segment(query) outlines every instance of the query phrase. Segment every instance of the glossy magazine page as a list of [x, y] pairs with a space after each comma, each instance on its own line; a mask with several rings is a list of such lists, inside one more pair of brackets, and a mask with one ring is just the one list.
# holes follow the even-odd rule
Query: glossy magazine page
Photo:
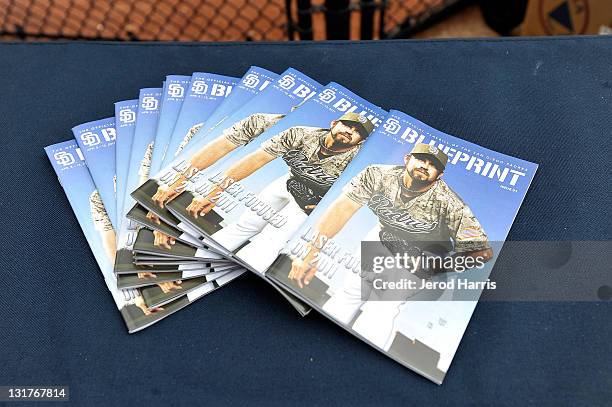
[[488, 277], [536, 171], [538, 165], [487, 149], [441, 132], [399, 111], [392, 111], [318, 205], [266, 273], [267, 277], [280, 284], [349, 331], [399, 362], [438, 383], [442, 382], [483, 289], [495, 289]]
[[[113, 269], [113, 261], [115, 254], [115, 235], [110, 220], [103, 207], [97, 204], [99, 194], [95, 186], [84, 161], [82, 153], [74, 140], [47, 146], [45, 150], [63, 188], [97, 262], [108, 289], [112, 295], [115, 303], [123, 318], [130, 333], [136, 332], [160, 320], [184, 307], [204, 295], [212, 291], [209, 287], [193, 291], [166, 304], [162, 307], [148, 308], [138, 289], [132, 289], [122, 290], [117, 288], [117, 282]], [[221, 281], [219, 285], [225, 282]]]
[[115, 149], [116, 141], [115, 118], [111, 117], [82, 124], [72, 128], [73, 134], [84, 156], [92, 177], [100, 195], [114, 228], [118, 228], [118, 216], [116, 210], [116, 176], [115, 159], [116, 153]]
[[234, 136], [248, 127], [249, 137], [247, 141], [255, 138], [280, 120], [292, 110], [314, 95], [320, 86], [317, 82], [296, 70], [290, 68], [282, 74], [280, 78], [257, 95], [208, 134], [195, 140], [169, 165], [153, 176], [132, 194], [136, 201], [169, 225], [180, 228], [180, 222], [165, 208], [165, 204], [174, 198], [185, 188], [188, 178], [205, 169], [227, 155], [240, 148], [245, 143]]
[[191, 76], [179, 75], [168, 75], [164, 82], [164, 86], [162, 90], [162, 98], [160, 114], [156, 132], [154, 149], [151, 162], [150, 173], [156, 173], [161, 167], [167, 147], [173, 131], [186, 94], [186, 90], [191, 80]]
[[361, 149], [373, 130], [384, 119], [386, 112], [338, 84], [330, 83], [315, 96], [253, 140], [249, 140], [249, 128], [244, 128], [231, 135], [232, 139], [244, 144], [245, 146], [190, 178], [185, 191], [166, 206], [179, 219], [209, 236], [216, 243], [235, 254], [238, 259], [258, 273], [263, 273], [277, 257], [279, 253], [341, 173]]
[[127, 188], [126, 184], [132, 143], [137, 117], [138, 103], [138, 99], [134, 99], [114, 103], [115, 113], [115, 125], [116, 133], [115, 152], [116, 182], [116, 201], [118, 222], [116, 231], [122, 228], [120, 224], [123, 220], [123, 205]]
[[192, 74], [181, 108], [171, 135], [168, 141], [165, 154], [172, 160], [192, 139], [196, 133], [206, 122], [208, 118], [216, 109], [231, 93], [233, 88], [238, 82], [240, 78], [226, 76], [209, 73], [196, 72]]

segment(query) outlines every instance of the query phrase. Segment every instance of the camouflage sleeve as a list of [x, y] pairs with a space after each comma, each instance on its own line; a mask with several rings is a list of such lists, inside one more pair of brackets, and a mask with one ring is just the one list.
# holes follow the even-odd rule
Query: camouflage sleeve
[[112, 224], [103, 204], [101, 197], [98, 190], [94, 190], [89, 198], [90, 210], [95, 229], [99, 232], [104, 232], [113, 230]]
[[223, 137], [230, 142], [238, 146], [242, 146], [247, 144], [280, 120], [285, 115], [269, 114], [260, 113], [251, 115], [235, 124], [229, 128], [223, 131]]
[[261, 148], [266, 152], [276, 157], [282, 156], [290, 150], [294, 149], [298, 149], [302, 146], [302, 142], [304, 134], [304, 130], [297, 127], [293, 127], [279, 133], [273, 137], [262, 143]]
[[353, 178], [351, 180], [343, 189], [344, 194], [349, 198], [362, 206], [367, 204], [372, 196], [376, 191], [376, 185], [381, 176], [379, 169], [375, 166], [368, 166]]
[[483, 228], [478, 220], [467, 205], [462, 203], [456, 207], [448, 209], [446, 216], [446, 221], [451, 237], [454, 242], [454, 249], [456, 253], [482, 250], [490, 248], [488, 238]]
[[178, 147], [176, 153], [175, 151], [174, 156], [177, 156], [186, 146], [189, 142], [195, 135], [203, 125], [205, 123], [198, 123], [190, 128], [187, 133]]
[[138, 175], [142, 177], [149, 177], [149, 172], [150, 170], [153, 151], [154, 142], [151, 142], [147, 147], [146, 151], [138, 171]]

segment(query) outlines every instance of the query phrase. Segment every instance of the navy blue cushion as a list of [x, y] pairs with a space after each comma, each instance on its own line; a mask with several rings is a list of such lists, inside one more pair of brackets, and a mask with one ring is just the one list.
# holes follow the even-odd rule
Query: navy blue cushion
[[337, 81], [382, 107], [400, 109], [439, 129], [493, 149], [541, 164], [509, 237], [514, 240], [603, 240], [611, 238], [610, 141], [612, 118], [612, 38], [567, 38], [309, 43], [154, 44], [150, 43], [0, 43], [0, 125], [2, 141], [1, 205], [2, 241], [0, 313], [0, 385], [70, 385], [71, 399], [81, 405], [124, 405], [134, 403], [152, 405], [201, 404], [330, 405], [398, 405], [464, 404], [469, 405], [603, 405], [612, 398], [610, 382], [610, 303], [480, 303], [441, 388], [380, 354], [315, 313], [303, 320], [278, 294], [255, 276], [248, 275], [140, 334], [128, 335], [101, 277], [91, 253], [43, 151], [44, 146], [70, 138], [70, 128], [79, 123], [112, 115], [114, 101], [138, 97], [138, 88], [159, 86], [165, 75], [207, 71], [239, 76], [252, 64], [278, 71], [292, 65], [321, 82]]

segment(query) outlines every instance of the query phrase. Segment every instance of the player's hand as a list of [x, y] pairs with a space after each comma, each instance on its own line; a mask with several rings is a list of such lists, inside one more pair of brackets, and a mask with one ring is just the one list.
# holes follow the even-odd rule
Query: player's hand
[[303, 208], [306, 210], [310, 210], [310, 211], [312, 210], [317, 206], [313, 204], [314, 205], [307, 205]]
[[164, 308], [160, 307], [156, 307], [149, 309], [146, 305], [142, 296], [138, 296], [135, 300], [135, 304], [138, 308], [142, 310], [145, 316], [147, 316], [164, 310]]
[[171, 250], [172, 246], [170, 245], [174, 245], [176, 242], [175, 238], [174, 238], [159, 231], [153, 231], [154, 239], [154, 245], [160, 247], [167, 249], [167, 250]]
[[175, 198], [178, 194], [175, 189], [171, 186], [164, 185], [160, 185], [157, 190], [155, 194], [153, 195], [152, 199], [160, 208], [164, 208], [164, 205], [171, 200]]
[[155, 223], [159, 225], [161, 224], [160, 218], [155, 214], [151, 212], [148, 212], [146, 216], [146, 218]]
[[137, 275], [139, 279], [150, 278], [156, 278], [156, 274], [155, 274], [151, 272], [139, 272], [141, 273], [137, 273]]
[[182, 289], [182, 285], [181, 287], [182, 281], [180, 280], [176, 281], [173, 281], [160, 283], [156, 284], [159, 286], [163, 293], [167, 293], [173, 290], [178, 290]]
[[292, 280], [296, 282], [300, 288], [304, 288], [304, 286], [308, 285], [315, 275], [317, 270], [317, 266], [314, 260], [318, 251], [313, 248], [311, 248], [310, 252], [306, 255], [304, 259], [297, 258], [293, 260], [291, 270], [288, 276], [289, 280]]
[[217, 195], [214, 191], [204, 197], [197, 197], [193, 198], [191, 203], [187, 207], [186, 209], [189, 214], [196, 219], [200, 216], [204, 216], [214, 208], [215, 203], [213, 198]]

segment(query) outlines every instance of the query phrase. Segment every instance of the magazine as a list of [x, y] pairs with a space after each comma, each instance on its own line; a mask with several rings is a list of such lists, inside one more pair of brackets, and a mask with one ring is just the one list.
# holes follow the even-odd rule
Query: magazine
[[167, 75], [162, 90], [162, 98], [159, 118], [155, 138], [155, 145], [151, 161], [150, 173], [154, 174], [160, 170], [168, 144], [184, 100], [187, 88], [191, 80], [191, 76], [179, 75]]
[[187, 296], [195, 291], [203, 294], [211, 292], [224, 285], [243, 274], [246, 270], [237, 266], [235, 266], [230, 269], [191, 279], [160, 283], [156, 285], [143, 288], [141, 292], [146, 304], [150, 309], [164, 306], [182, 296]]
[[126, 181], [126, 189], [128, 193], [124, 198], [123, 209], [124, 213], [121, 214], [120, 228], [117, 234], [117, 252], [115, 268], [117, 272], [133, 266], [124, 263], [132, 259], [131, 248], [135, 240], [138, 228], [136, 224], [125, 218], [125, 212], [134, 206], [134, 202], [129, 193], [148, 179], [150, 165], [154, 144], [154, 137], [158, 122], [161, 97], [161, 88], [146, 88], [140, 90], [136, 124], [132, 141], [129, 163]]
[[[289, 68], [271, 85], [267, 87], [208, 134], [196, 140], [169, 165], [132, 193], [132, 197], [141, 205], [160, 219], [171, 226], [184, 230], [177, 219], [165, 208], [165, 204], [182, 192], [186, 179], [203, 170], [247, 142], [255, 138], [314, 95], [322, 87], [318, 83], [295, 69]], [[240, 136], [246, 132], [250, 136], [246, 139]]]
[[165, 245], [155, 244], [156, 237], [152, 231], [142, 227], [137, 233], [137, 237], [134, 243], [132, 251], [138, 254], [159, 255], [163, 254], [177, 258], [193, 258], [205, 261], [227, 261], [226, 257], [212, 251], [206, 246], [196, 248], [190, 245], [177, 241], [172, 242]]
[[[278, 74], [272, 72], [256, 66], [251, 66], [238, 83], [234, 86], [230, 95], [224, 99], [222, 103], [217, 108], [210, 116], [204, 125], [198, 130], [194, 136], [195, 140], [204, 137], [234, 113], [278, 78]], [[172, 156], [166, 161], [164, 161], [164, 167], [172, 163]], [[155, 175], [158, 171], [152, 172]]]
[[329, 83], [314, 97], [245, 146], [190, 178], [183, 193], [167, 204], [167, 209], [178, 219], [210, 237], [215, 243], [236, 254], [236, 258], [253, 270], [262, 273], [271, 265], [287, 242], [291, 238], [333, 183], [360, 150], [376, 126], [384, 119], [386, 112], [336, 83]]
[[176, 281], [183, 281], [212, 274], [218, 272], [222, 272], [231, 269], [235, 269], [236, 264], [232, 263], [219, 266], [212, 266], [197, 268], [191, 268], [177, 272], [157, 273], [148, 272], [150, 273], [125, 274], [117, 275], [117, 285], [119, 289], [132, 288], [139, 288], [154, 285], [158, 283]]
[[118, 216], [116, 212], [116, 180], [115, 157], [115, 143], [116, 139], [115, 122], [115, 118], [113, 117], [81, 124], [72, 128], [73, 134], [85, 158], [86, 162], [105, 208], [110, 218], [114, 228], [117, 228]]
[[196, 72], [192, 75], [187, 91], [166, 149], [165, 156], [170, 156], [170, 160], [183, 150], [217, 107], [231, 94], [233, 88], [238, 82], [240, 78], [226, 76], [209, 73]]
[[108, 289], [111, 293], [114, 301], [124, 320], [130, 334], [143, 329], [188, 305], [192, 302], [211, 291], [208, 287], [191, 291], [188, 295], [179, 298], [161, 307], [151, 309], [147, 307], [138, 289], [119, 290], [116, 286], [117, 282], [113, 270], [113, 259], [115, 255], [115, 237], [110, 220], [103, 208], [92, 203], [92, 198], [99, 194], [85, 164], [83, 155], [74, 139], [46, 147], [45, 151], [55, 171], [101, 271]]
[[395, 360], [438, 383], [442, 383], [483, 288], [495, 289], [488, 277], [535, 173], [538, 165], [490, 150], [441, 132], [401, 112], [393, 110], [317, 206], [266, 273], [267, 277], [280, 284], [332, 320]]
[[130, 157], [131, 149], [131, 145], [134, 133], [137, 116], [138, 103], [138, 99], [122, 101], [114, 103], [115, 113], [115, 122], [116, 136], [115, 151], [116, 155], [115, 159], [116, 173], [116, 212], [118, 219], [116, 231], [120, 229], [120, 224], [123, 220], [123, 204], [127, 188], [126, 183]]
[[141, 206], [137, 204], [127, 213], [126, 217], [141, 226], [146, 227], [154, 232], [158, 241], [154, 244], [168, 248], [175, 241], [179, 241], [196, 247], [202, 247], [204, 246], [201, 240], [194, 237], [198, 235], [198, 233], [194, 231], [190, 231], [190, 233], [186, 233], [163, 222], [152, 219], [147, 216], [148, 211]]

